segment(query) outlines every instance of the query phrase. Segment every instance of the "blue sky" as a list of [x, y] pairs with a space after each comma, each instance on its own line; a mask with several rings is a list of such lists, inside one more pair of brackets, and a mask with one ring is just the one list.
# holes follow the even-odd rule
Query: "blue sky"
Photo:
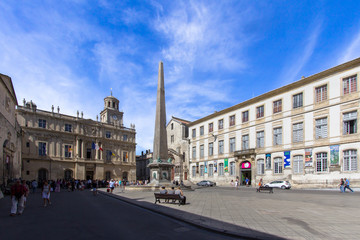
[[124, 122], [127, 127], [134, 122], [137, 133], [137, 154], [146, 149], [152, 149], [155, 114], [158, 62], [164, 61], [167, 120], [174, 116], [192, 121], [290, 83], [360, 56], [360, 1], [133, 1], [87, 1], [83, 0], [65, 1], [8, 1], [0, 1], [0, 72], [12, 77], [19, 104], [25, 99], [34, 101], [40, 109], [51, 111], [51, 105], [60, 106], [61, 112], [75, 116], [77, 110], [84, 112], [84, 117], [94, 119], [103, 108], [103, 98], [109, 95], [112, 87], [114, 96], [120, 100], [120, 109], [124, 111]]

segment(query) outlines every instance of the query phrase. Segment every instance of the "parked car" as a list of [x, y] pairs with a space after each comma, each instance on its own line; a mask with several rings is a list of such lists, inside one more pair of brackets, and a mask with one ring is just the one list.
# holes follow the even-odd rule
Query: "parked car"
[[265, 187], [271, 187], [285, 189], [290, 189], [291, 187], [291, 185], [289, 181], [275, 181], [265, 184]]
[[205, 180], [201, 181], [196, 184], [199, 186], [216, 186], [216, 183], [211, 181]]

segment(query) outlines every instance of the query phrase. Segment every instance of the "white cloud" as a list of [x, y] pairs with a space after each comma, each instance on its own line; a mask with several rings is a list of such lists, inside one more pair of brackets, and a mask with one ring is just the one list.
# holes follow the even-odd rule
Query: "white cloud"
[[360, 31], [359, 31], [352, 40], [350, 45], [349, 45], [345, 51], [345, 54], [339, 59], [338, 64], [340, 64], [354, 59], [359, 57], [360, 49]]

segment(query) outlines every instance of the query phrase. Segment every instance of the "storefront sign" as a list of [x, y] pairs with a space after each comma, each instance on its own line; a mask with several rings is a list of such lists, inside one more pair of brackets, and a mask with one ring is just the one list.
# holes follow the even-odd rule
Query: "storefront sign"
[[224, 159], [224, 172], [228, 172], [228, 159]]
[[290, 168], [291, 166], [291, 160], [290, 151], [285, 151], [284, 154], [284, 168]]
[[244, 162], [241, 164], [241, 168], [244, 169], [250, 169], [251, 167], [251, 163], [249, 162]]
[[330, 165], [338, 165], [339, 163], [339, 145], [334, 145], [330, 146]]
[[312, 149], [310, 148], [306, 149], [305, 150], [305, 167], [312, 167], [313, 163], [312, 158]]
[[265, 166], [266, 164], [266, 169], [271, 169], [271, 154], [269, 153], [267, 154], [266, 155], [266, 163]]

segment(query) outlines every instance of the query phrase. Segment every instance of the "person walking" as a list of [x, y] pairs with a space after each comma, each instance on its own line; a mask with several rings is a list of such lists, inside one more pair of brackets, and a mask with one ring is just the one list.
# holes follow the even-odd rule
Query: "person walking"
[[20, 182], [20, 180], [16, 180], [16, 182], [11, 188], [11, 198], [12, 204], [10, 216], [15, 216], [16, 214], [20, 215], [23, 213], [24, 207], [24, 196], [26, 191], [25, 190], [23, 186]]
[[344, 177], [345, 182], [344, 193], [346, 189], [348, 189], [352, 192], [354, 192], [350, 187], [350, 183], [349, 179], [345, 178]]
[[22, 181], [22, 185], [23, 187], [25, 192], [24, 195], [24, 208], [25, 208], [27, 197], [29, 193], [29, 188], [25, 180]]
[[31, 184], [32, 186], [32, 192], [35, 193], [38, 186], [38, 182], [35, 180], [33, 180]]
[[95, 196], [99, 193], [97, 191], [98, 185], [96, 180], [94, 180], [93, 179], [92, 184], [93, 195]]
[[237, 178], [235, 181], [235, 189], [238, 190], [239, 188], [239, 181]]
[[115, 182], [112, 178], [110, 182], [109, 183], [109, 187], [112, 194], [115, 187]]
[[51, 188], [47, 181], [45, 181], [42, 188], [42, 197], [44, 202], [44, 206], [45, 208], [47, 206], [47, 202], [50, 206], [51, 205], [50, 198], [50, 194]]
[[341, 178], [340, 183], [338, 186], [340, 186], [340, 189], [341, 193], [345, 193], [344, 192], [345, 183], [343, 178]]

